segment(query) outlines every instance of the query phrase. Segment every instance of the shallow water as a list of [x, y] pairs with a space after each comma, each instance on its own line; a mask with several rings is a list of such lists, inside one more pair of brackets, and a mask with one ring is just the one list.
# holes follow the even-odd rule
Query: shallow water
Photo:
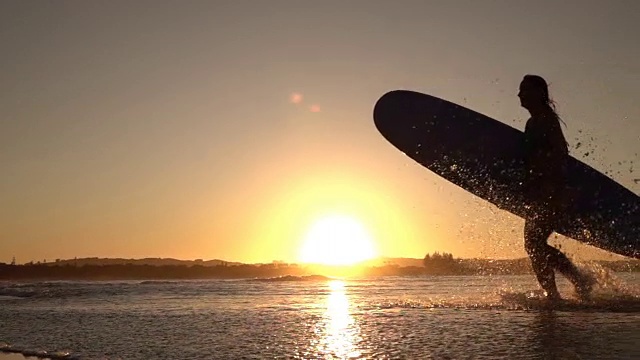
[[512, 358], [521, 359], [640, 359], [640, 274], [616, 274], [595, 290], [592, 301], [582, 302], [571, 298], [570, 285], [560, 281], [561, 291], [568, 299], [552, 308], [539, 297], [533, 276], [455, 277], [420, 277], [306, 281], [302, 278], [291, 281], [219, 280], [163, 282], [82, 282], [0, 283], [0, 341], [18, 350], [57, 352], [85, 359], [219, 359], [242, 358], [387, 358], [454, 359]]

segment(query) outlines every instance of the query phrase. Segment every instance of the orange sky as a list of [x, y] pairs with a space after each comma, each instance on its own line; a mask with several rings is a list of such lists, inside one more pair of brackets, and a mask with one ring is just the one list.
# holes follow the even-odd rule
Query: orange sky
[[[106, 2], [37, 2], [5, 1], [0, 4], [0, 169], [0, 262], [79, 257], [138, 257], [213, 258], [247, 262], [296, 261], [305, 235], [314, 222], [327, 214], [344, 213], [364, 224], [381, 256], [423, 257], [427, 252], [447, 251], [458, 257], [522, 257], [522, 220], [498, 210], [411, 162], [383, 139], [372, 124], [373, 103], [389, 89], [404, 88], [425, 92], [456, 102], [522, 129], [527, 117], [515, 97], [521, 76], [530, 72], [545, 75], [565, 121], [574, 156], [605, 172], [635, 193], [640, 146], [640, 110], [635, 102], [640, 89], [640, 46], [632, 35], [640, 30], [630, 8], [639, 5], [566, 3], [527, 8], [528, 2], [405, 2], [400, 6], [388, 1], [312, 2]], [[581, 259], [603, 254], [566, 240], [564, 249]]]

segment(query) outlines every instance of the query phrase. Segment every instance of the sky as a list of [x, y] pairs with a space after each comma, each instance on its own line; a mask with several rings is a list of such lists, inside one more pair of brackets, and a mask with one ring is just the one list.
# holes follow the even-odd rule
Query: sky
[[[422, 258], [427, 252], [446, 251], [457, 257], [511, 258], [524, 256], [522, 233], [523, 220], [499, 210], [418, 165], [388, 144], [373, 126], [372, 109], [378, 97], [393, 89], [412, 89], [456, 102], [523, 130], [527, 117], [516, 96], [522, 75], [532, 73], [545, 77], [567, 127], [563, 130], [572, 147], [572, 155], [610, 176], [638, 195], [640, 166], [640, 60], [640, 3], [633, 1], [363, 1], [27, 1], [5, 0], [0, 3], [0, 253], [0, 262], [82, 257], [158, 257], [220, 259], [245, 262], [296, 261], [308, 230], [321, 218], [339, 213], [360, 223], [381, 256]], [[603, 252], [564, 238], [555, 240], [576, 259], [606, 256]]]

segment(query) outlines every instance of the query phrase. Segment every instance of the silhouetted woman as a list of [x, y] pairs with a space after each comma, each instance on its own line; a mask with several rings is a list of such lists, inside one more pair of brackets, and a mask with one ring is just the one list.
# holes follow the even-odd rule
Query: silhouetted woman
[[586, 296], [590, 290], [591, 284], [581, 274], [575, 266], [562, 252], [548, 244], [547, 240], [554, 230], [556, 218], [562, 210], [563, 201], [562, 197], [565, 193], [566, 165], [568, 154], [568, 146], [561, 129], [560, 119], [555, 110], [554, 104], [550, 98], [546, 81], [538, 75], [526, 75], [521, 82], [518, 95], [522, 106], [529, 111], [531, 117], [527, 122], [525, 130], [525, 160], [528, 173], [524, 188], [530, 203], [530, 213], [525, 220], [524, 237], [526, 250], [539, 283], [550, 299], [560, 298], [556, 285], [554, 271], [558, 271], [569, 279], [574, 285], [579, 295]]

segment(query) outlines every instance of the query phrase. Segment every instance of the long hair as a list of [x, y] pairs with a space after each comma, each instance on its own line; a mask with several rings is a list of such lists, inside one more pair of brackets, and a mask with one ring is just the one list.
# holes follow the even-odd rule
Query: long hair
[[546, 81], [541, 76], [528, 74], [524, 76], [523, 80], [530, 84], [532, 88], [536, 90], [541, 100], [548, 108], [551, 113], [566, 127], [566, 124], [559, 115], [556, 108], [556, 104], [549, 94], [548, 85]]

